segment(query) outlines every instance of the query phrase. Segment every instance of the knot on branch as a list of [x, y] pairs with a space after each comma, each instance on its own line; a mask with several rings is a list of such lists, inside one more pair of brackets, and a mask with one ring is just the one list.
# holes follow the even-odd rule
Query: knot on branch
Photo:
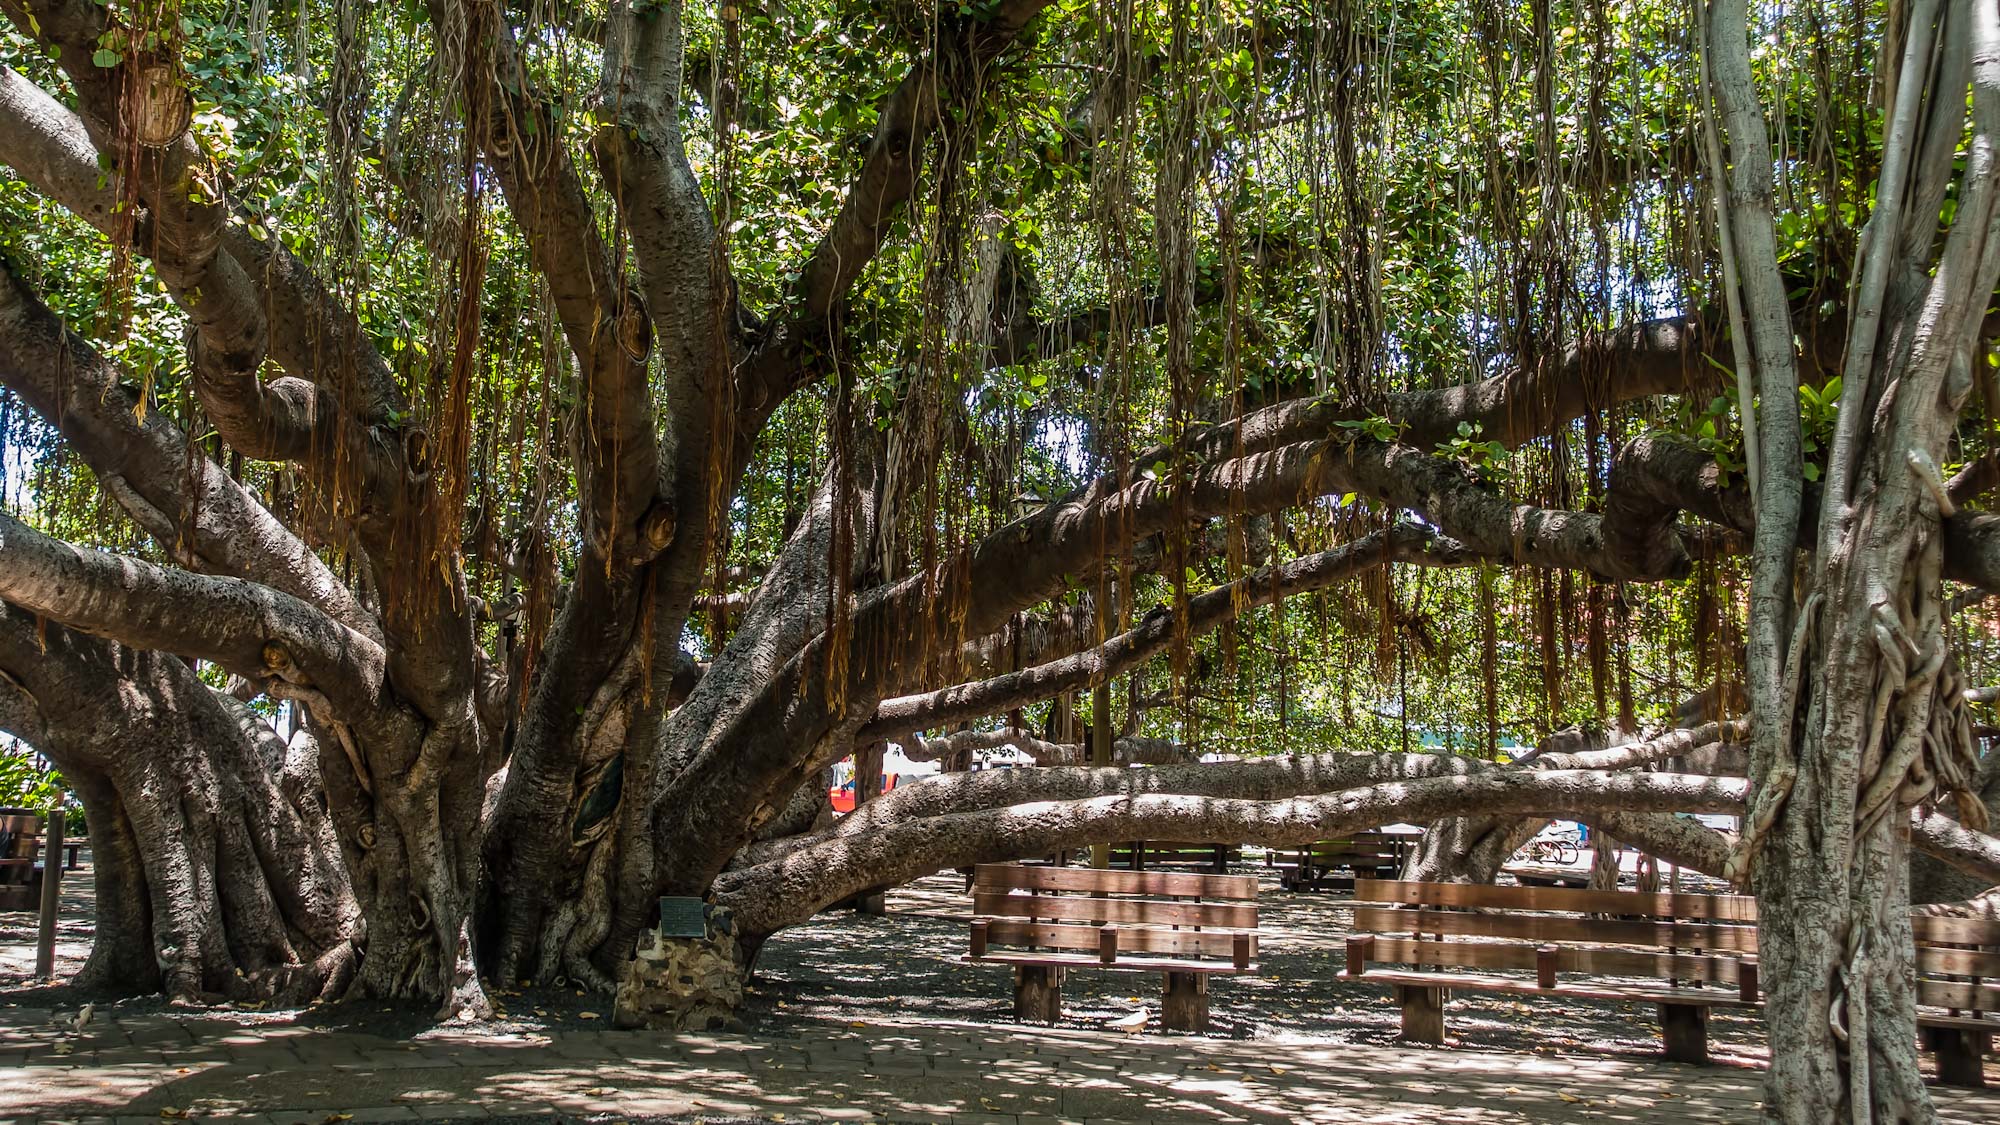
[[616, 322], [617, 338], [620, 347], [634, 364], [644, 364], [649, 354], [652, 343], [651, 321], [643, 299], [634, 291], [626, 290], [621, 296]]
[[180, 78], [179, 69], [167, 61], [154, 60], [138, 65], [137, 81], [130, 86], [125, 109], [126, 120], [132, 136], [140, 145], [155, 149], [170, 147], [184, 136], [191, 122], [192, 101]]
[[657, 556], [672, 543], [677, 529], [677, 518], [673, 507], [663, 499], [655, 501], [640, 521], [640, 540], [645, 562]]
[[261, 655], [266, 673], [274, 677], [290, 682], [301, 682], [301, 676], [293, 659], [285, 649], [275, 642], [267, 642], [262, 649]]
[[430, 478], [433, 467], [430, 456], [428, 432], [423, 426], [413, 426], [403, 431], [401, 440], [406, 467], [410, 478], [414, 483], [422, 484]]

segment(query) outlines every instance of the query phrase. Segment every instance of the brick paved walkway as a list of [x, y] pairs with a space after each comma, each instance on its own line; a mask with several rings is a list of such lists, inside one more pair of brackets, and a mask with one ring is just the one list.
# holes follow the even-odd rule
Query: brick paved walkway
[[[1741, 1122], [1756, 1116], [1759, 1075], [1750, 1069], [1454, 1050], [1336, 1046], [1313, 1042], [1192, 1040], [1086, 1031], [926, 1025], [810, 1028], [793, 1037], [710, 1034], [677, 1036], [607, 1030], [507, 1036], [429, 1032], [411, 1041], [274, 1022], [166, 1012], [97, 1019], [79, 1035], [62, 1028], [49, 1011], [0, 1006], [0, 1120], [150, 1122], [181, 1116], [249, 1118], [278, 1125], [520, 1115], [744, 1116], [773, 1121], [1116, 1122]], [[2000, 1095], [1938, 1091], [1944, 1120], [1970, 1122], [2000, 1119]]]

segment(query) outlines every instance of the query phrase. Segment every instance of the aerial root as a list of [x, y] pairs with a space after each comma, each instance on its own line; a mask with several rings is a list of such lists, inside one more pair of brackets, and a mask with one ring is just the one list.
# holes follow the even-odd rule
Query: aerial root
[[1805, 669], [1805, 653], [1811, 642], [1824, 596], [1815, 591], [1802, 608], [1787, 652], [1781, 704], [1776, 714], [1768, 717], [1775, 726], [1772, 742], [1774, 758], [1764, 784], [1757, 789], [1740, 837], [1725, 863], [1724, 878], [1741, 885], [1747, 879], [1758, 848], [1781, 813], [1797, 779], [1797, 759], [1792, 747], [1791, 733]]

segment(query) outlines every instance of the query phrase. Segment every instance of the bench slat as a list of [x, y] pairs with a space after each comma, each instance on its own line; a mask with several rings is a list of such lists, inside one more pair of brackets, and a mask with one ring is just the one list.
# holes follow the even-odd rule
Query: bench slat
[[[1560, 972], [1692, 980], [1735, 986], [1738, 982], [1739, 961], [1736, 957], [1644, 952], [1591, 947], [1557, 947], [1554, 966]], [[1467, 967], [1536, 970], [1537, 946], [1512, 942], [1475, 942], [1429, 941], [1377, 936], [1370, 961]]]
[[1358, 932], [1439, 934], [1509, 938], [1543, 941], [1669, 946], [1708, 951], [1757, 952], [1755, 927], [1696, 923], [1607, 920], [1544, 914], [1478, 914], [1432, 910], [1358, 906], [1353, 908], [1353, 929]]
[[961, 959], [969, 963], [989, 963], [1032, 966], [1091, 968], [1113, 971], [1164, 972], [1210, 974], [1256, 973], [1259, 969], [1255, 962], [1240, 970], [1231, 963], [1143, 957], [1122, 958], [1113, 963], [1103, 963], [1096, 955], [999, 952], [976, 957], [968, 955]]
[[1474, 990], [1489, 992], [1624, 1001], [1645, 1001], [1696, 1006], [1747, 1006], [1736, 992], [1720, 989], [1695, 990], [1661, 987], [1602, 985], [1567, 981], [1559, 982], [1552, 988], [1541, 988], [1535, 980], [1475, 974], [1381, 970], [1372, 969], [1362, 976], [1356, 977], [1343, 971], [1339, 975], [1341, 980]]
[[1479, 884], [1449, 884], [1394, 880], [1357, 880], [1355, 901], [1439, 906], [1509, 908], [1527, 910], [1549, 910], [1743, 922], [1756, 921], [1755, 899], [1749, 896], [1731, 896], [1665, 892], [1599, 891], [1536, 887], [1508, 887]]
[[973, 911], [975, 915], [1248, 929], [1257, 927], [1257, 905], [1235, 903], [1173, 902], [1125, 898], [1101, 898], [1072, 895], [1034, 895], [975, 889]]
[[1936, 942], [1975, 945], [2000, 945], [2000, 920], [1912, 914], [1911, 921], [1918, 942]]
[[[1235, 932], [1215, 930], [1198, 931], [1119, 926], [1114, 930], [1120, 952], [1166, 953], [1188, 956], [1231, 956], [1234, 947]], [[1098, 950], [1101, 930], [1093, 925], [1074, 925], [994, 919], [987, 921], [988, 945], [1021, 945], [1055, 949]], [[1252, 952], [1254, 956], [1255, 938], [1252, 934]]]
[[1917, 1004], [1937, 1007], [2000, 1013], [2000, 982], [1968, 982], [1925, 980], [1918, 979], [1917, 984]]
[[1001, 864], [982, 864], [975, 867], [974, 890], [1024, 889], [1083, 891], [1117, 894], [1164, 895], [1243, 901], [1255, 899], [1258, 883], [1254, 876], [1215, 875], [1077, 868], [1033, 868]]
[[1917, 967], [1920, 973], [1929, 973], [2000, 978], [2000, 953], [1946, 948], [1920, 943], [1917, 948]]

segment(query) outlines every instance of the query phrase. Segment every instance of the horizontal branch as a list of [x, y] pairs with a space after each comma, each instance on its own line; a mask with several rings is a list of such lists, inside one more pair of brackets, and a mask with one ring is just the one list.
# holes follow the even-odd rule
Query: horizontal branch
[[66, 327], [0, 261], [0, 381], [57, 430], [97, 476], [100, 483], [172, 557], [200, 570], [230, 574], [263, 584], [318, 606], [344, 625], [380, 640], [380, 626], [322, 561], [255, 498], [211, 460], [190, 452], [185, 435], [162, 411], [140, 409], [139, 398], [122, 383], [122, 370]]
[[[1086, 744], [1049, 742], [1023, 730], [1003, 728], [998, 730], [966, 730], [934, 738], [909, 734], [898, 740], [903, 756], [913, 762], [938, 761], [982, 750], [1010, 748], [1027, 755], [1040, 766], [1087, 765], [1091, 750]], [[1156, 765], [1192, 762], [1199, 757], [1193, 748], [1170, 740], [1127, 736], [1113, 741], [1112, 764], [1120, 766], [1137, 764]]]
[[62, 542], [29, 527], [13, 517], [0, 512], [0, 599], [77, 629], [110, 638], [134, 648], [155, 649], [210, 661], [247, 678], [314, 688], [351, 716], [378, 706], [387, 657], [381, 644], [334, 621], [314, 606], [261, 585], [234, 578], [202, 575]]
[[1185, 630], [1177, 629], [1173, 609], [1156, 608], [1131, 630], [1090, 649], [1040, 665], [974, 683], [884, 701], [859, 736], [864, 740], [895, 738], [910, 731], [971, 720], [1105, 682], [1167, 648], [1177, 633], [1190, 636], [1206, 633], [1245, 611], [1303, 591], [1324, 588], [1392, 561], [1451, 566], [1460, 560], [1427, 530], [1406, 523], [1337, 548], [1257, 572], [1188, 600]]
[[1742, 810], [1748, 783], [1740, 779], [1671, 774], [1523, 770], [1380, 784], [1307, 797], [1259, 801], [1176, 794], [1100, 797], [1077, 801], [1046, 801], [895, 823], [869, 833], [828, 839], [766, 864], [727, 873], [717, 883], [718, 900], [736, 911], [738, 922], [751, 934], [767, 934], [808, 916], [820, 907], [873, 885], [893, 885], [946, 868], [1037, 855], [1108, 840], [1242, 841], [1289, 847], [1400, 821], [1425, 821], [1471, 813], [1580, 815], [1598, 810], [1735, 813]]

